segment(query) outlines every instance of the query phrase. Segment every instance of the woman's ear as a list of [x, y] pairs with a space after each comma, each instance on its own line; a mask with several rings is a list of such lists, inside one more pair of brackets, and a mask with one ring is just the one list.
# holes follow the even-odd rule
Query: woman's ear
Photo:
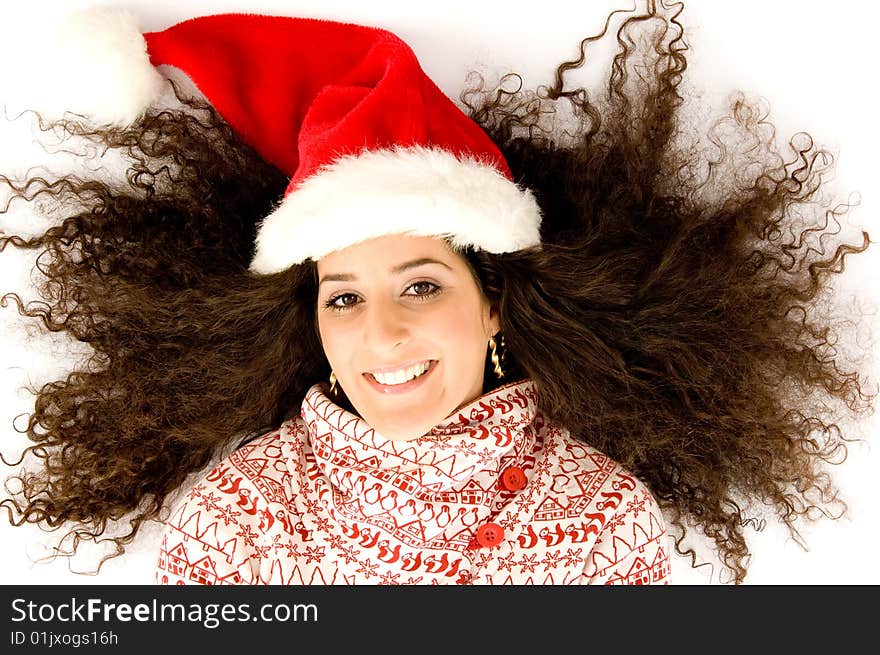
[[491, 304], [489, 306], [488, 324], [489, 330], [489, 336], [494, 336], [500, 331], [500, 313], [497, 305]]

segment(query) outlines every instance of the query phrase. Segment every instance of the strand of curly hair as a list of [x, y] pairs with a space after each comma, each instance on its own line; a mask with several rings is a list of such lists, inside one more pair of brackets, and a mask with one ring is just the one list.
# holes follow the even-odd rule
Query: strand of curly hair
[[[739, 93], [709, 131], [707, 148], [687, 139], [681, 85], [686, 64], [680, 5], [649, 8], [624, 19], [616, 34], [619, 47], [607, 79], [607, 94], [593, 100], [586, 89], [565, 90], [565, 74], [585, 64], [587, 46], [606, 35], [614, 11], [600, 34], [584, 39], [578, 59], [558, 65], [554, 85], [531, 92], [505, 88], [514, 73], [486, 92], [483, 81], [460, 96], [470, 115], [500, 147], [518, 181], [534, 191], [544, 215], [541, 247], [504, 255], [464, 252], [486, 296], [498, 304], [505, 341], [505, 381], [520, 375], [537, 381], [542, 412], [637, 474], [650, 488], [676, 531], [675, 550], [696, 565], [696, 551], [684, 544], [689, 525], [711, 539], [736, 584], [746, 579], [749, 551], [742, 528], [763, 525], [751, 512], [768, 506], [795, 536], [795, 521], [847, 510], [824, 465], [843, 462], [847, 451], [835, 406], [859, 415], [871, 409], [857, 372], [839, 368], [833, 320], [820, 303], [847, 255], [865, 251], [870, 243], [827, 245], [847, 206], [823, 210], [818, 193], [833, 158], [802, 133], [790, 142], [794, 155], [788, 162], [776, 150], [768, 117]], [[19, 472], [20, 492], [2, 501], [11, 523], [70, 527], [71, 556], [81, 540], [102, 537], [111, 522], [128, 516], [131, 530], [110, 537], [120, 555], [145, 521], [156, 520], [170, 496], [223, 446], [270, 429], [297, 410], [307, 388], [330, 374], [315, 328], [315, 266], [311, 262], [265, 277], [247, 272], [258, 222], [283, 195], [288, 179], [244, 144], [208, 104], [178, 94], [183, 107], [151, 112], [130, 129], [97, 129], [71, 117], [44, 126], [124, 154], [130, 162], [125, 185], [71, 177], [1, 178], [17, 201], [50, 198], [63, 216], [39, 237], [1, 236], [0, 245], [39, 251], [40, 300], [27, 303], [11, 292], [20, 313], [92, 347], [93, 355], [67, 377], [33, 389], [36, 404], [23, 431], [32, 442], [15, 466], [30, 456], [38, 468]], [[572, 132], [546, 127], [561, 100], [568, 100], [574, 127]]]

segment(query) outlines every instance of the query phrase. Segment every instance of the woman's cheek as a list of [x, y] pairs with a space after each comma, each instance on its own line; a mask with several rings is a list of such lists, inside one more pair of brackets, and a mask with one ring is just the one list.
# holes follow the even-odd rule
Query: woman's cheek
[[473, 303], [465, 301], [456, 303], [451, 301], [440, 311], [436, 312], [431, 318], [431, 331], [440, 341], [460, 346], [454, 350], [462, 351], [471, 346], [471, 342], [482, 340], [482, 324], [478, 317], [479, 307]]
[[350, 321], [338, 320], [334, 316], [322, 320], [319, 329], [325, 354], [330, 363], [339, 366], [346, 358], [346, 351], [351, 349], [358, 342], [353, 334], [353, 326]]

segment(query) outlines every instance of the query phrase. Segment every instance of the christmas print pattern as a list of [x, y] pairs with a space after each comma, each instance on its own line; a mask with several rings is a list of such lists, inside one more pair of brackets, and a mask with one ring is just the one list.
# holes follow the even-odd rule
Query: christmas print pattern
[[656, 500], [642, 482], [604, 454], [572, 438], [567, 431], [546, 421], [538, 409], [535, 383], [527, 380], [504, 386], [471, 402], [423, 437], [408, 442], [384, 439], [361, 419], [333, 403], [317, 384], [306, 394], [300, 415], [233, 452], [177, 502], [163, 532], [155, 582], [159, 584], [669, 584], [668, 534]]

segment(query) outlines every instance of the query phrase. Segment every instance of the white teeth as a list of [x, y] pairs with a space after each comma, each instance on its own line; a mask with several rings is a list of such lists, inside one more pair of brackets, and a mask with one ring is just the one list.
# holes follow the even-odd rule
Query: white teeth
[[395, 385], [402, 384], [412, 379], [421, 375], [428, 370], [431, 362], [423, 362], [425, 363], [415, 365], [405, 369], [401, 369], [390, 373], [372, 373], [371, 375], [380, 383], [386, 385]]

